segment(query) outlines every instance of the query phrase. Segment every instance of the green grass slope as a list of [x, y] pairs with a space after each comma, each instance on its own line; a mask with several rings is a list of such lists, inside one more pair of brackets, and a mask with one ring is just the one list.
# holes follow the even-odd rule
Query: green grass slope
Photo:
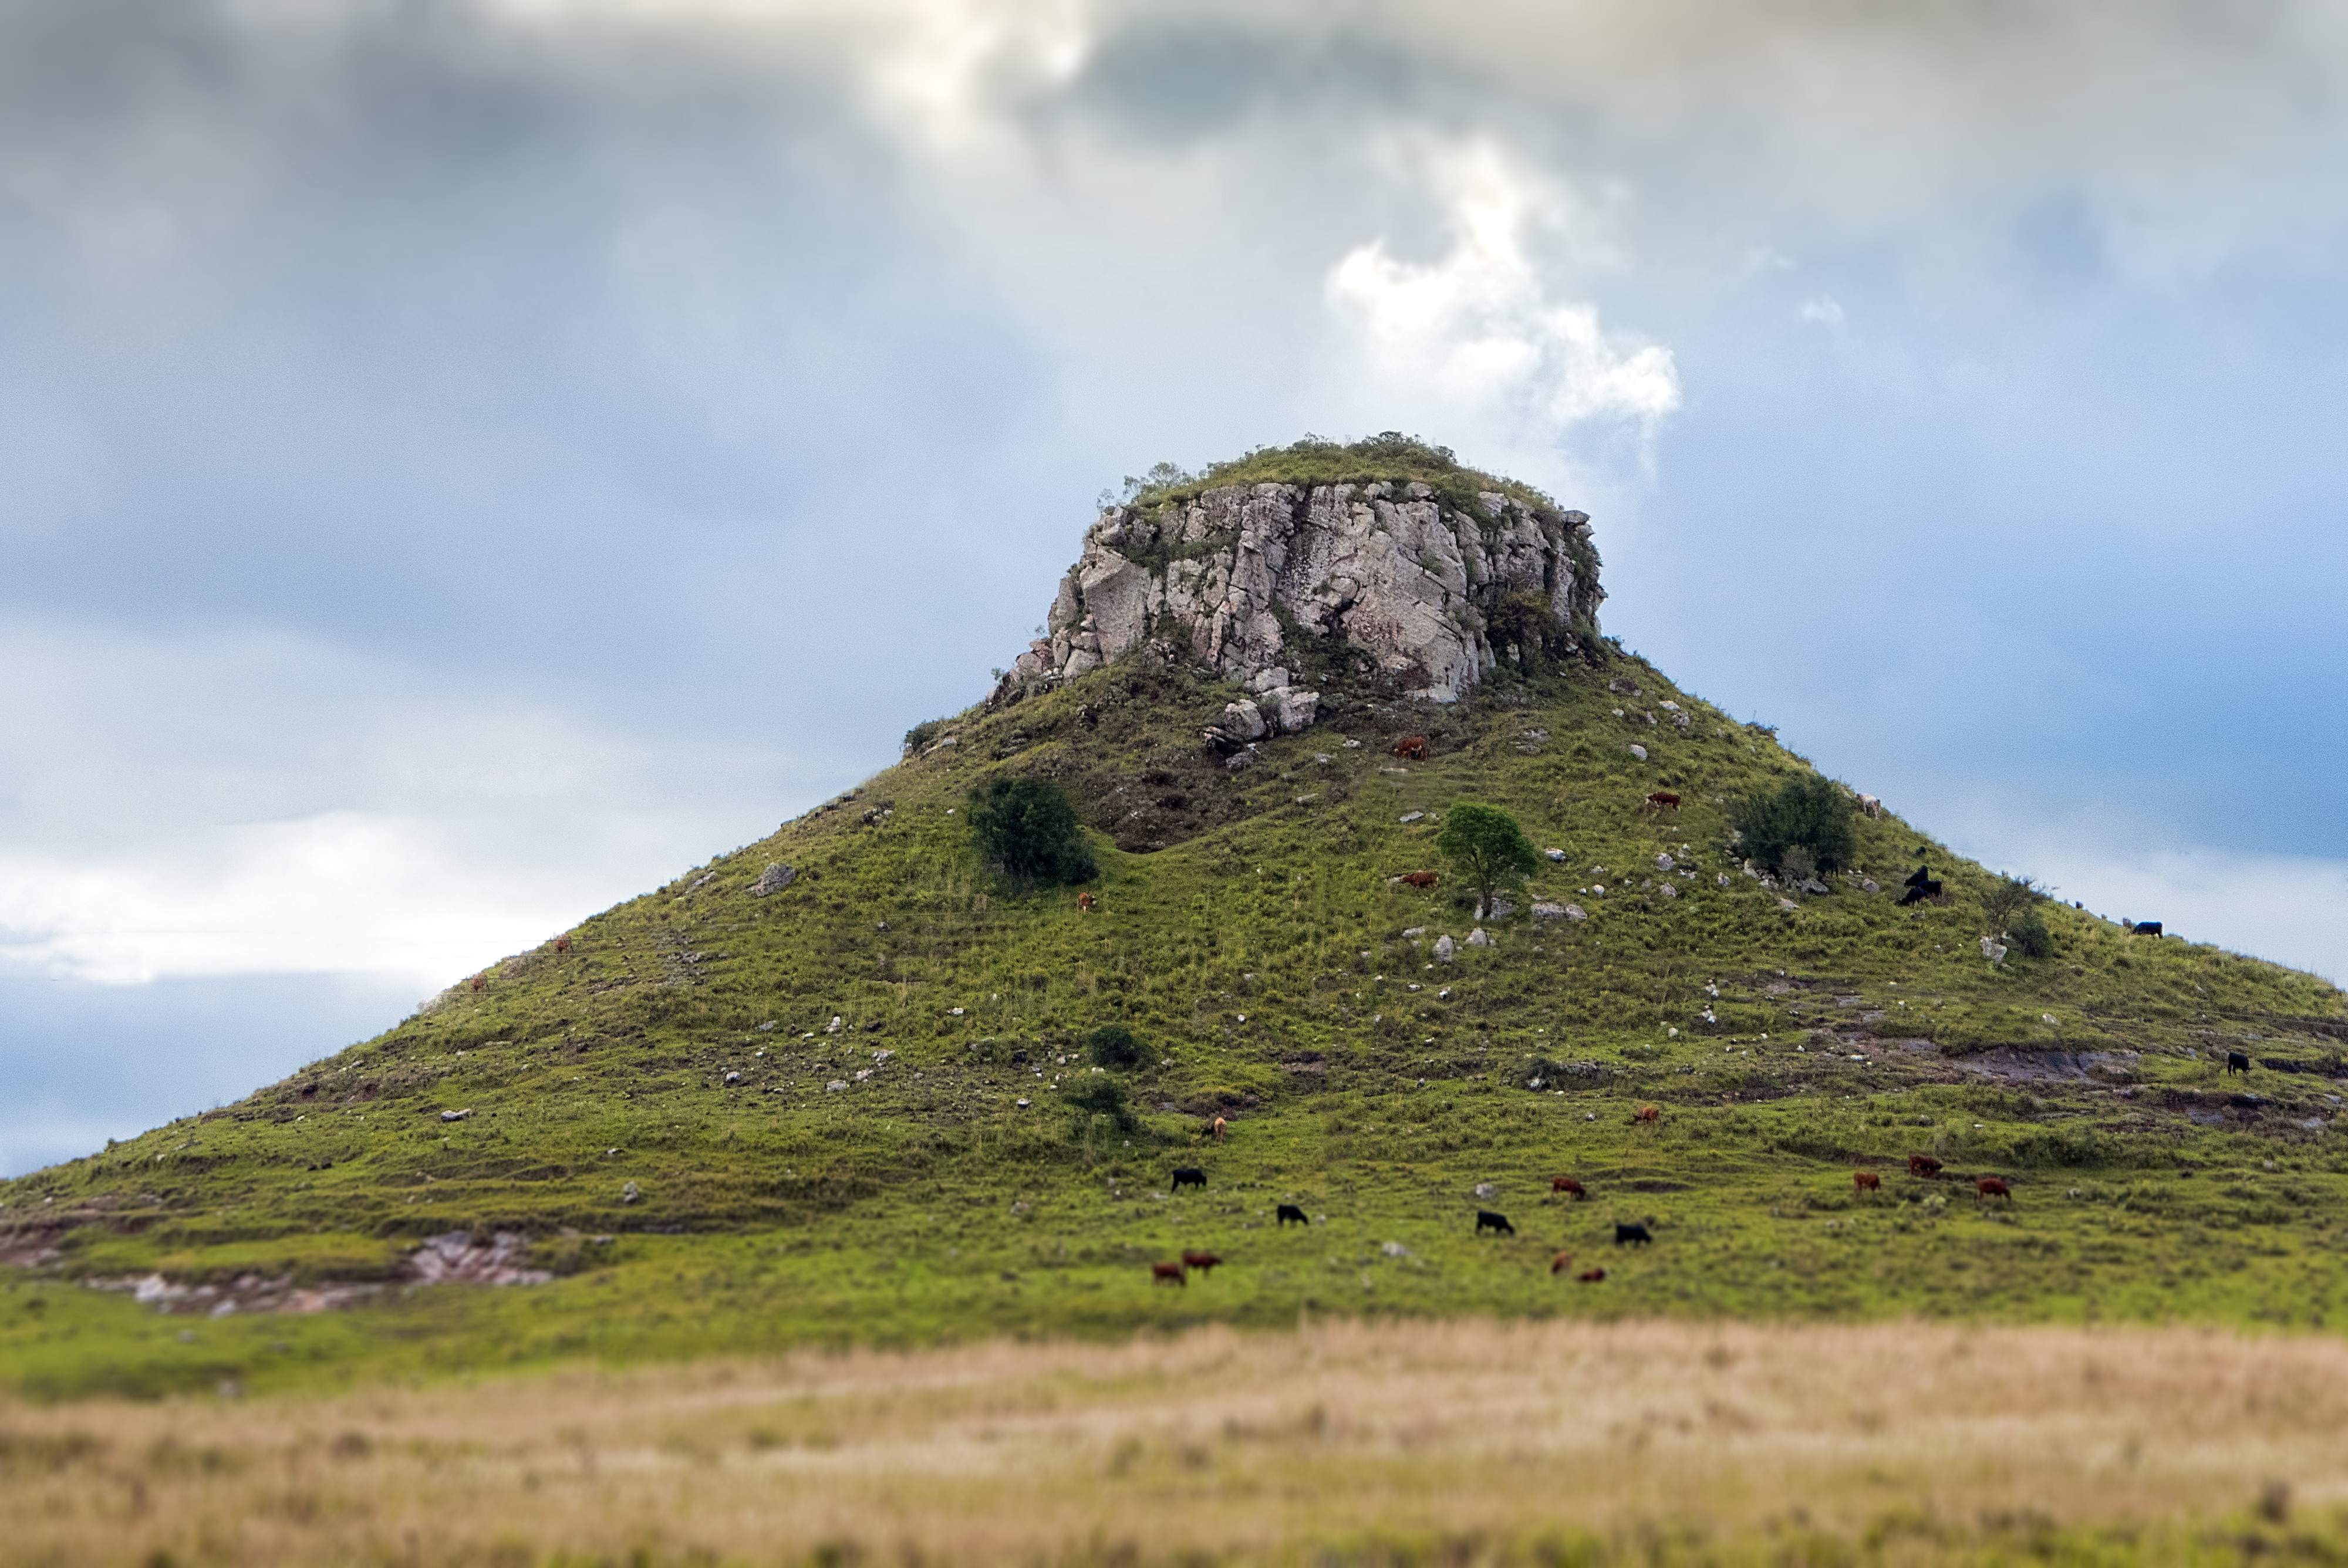
[[[1978, 896], [1992, 879], [1894, 816], [1859, 820], [1859, 872], [1794, 897], [1746, 874], [1730, 845], [1725, 803], [1808, 770], [1768, 732], [1737, 723], [1632, 657], [1507, 674], [1447, 708], [1409, 702], [1337, 664], [1317, 671], [1323, 722], [1230, 772], [1197, 737], [1234, 692], [1199, 671], [1137, 660], [936, 728], [924, 749], [826, 806], [491, 969], [408, 1020], [238, 1102], [0, 1186], [0, 1379], [35, 1393], [280, 1382], [582, 1355], [621, 1358], [1001, 1333], [1102, 1333], [1210, 1319], [1288, 1325], [1302, 1312], [2188, 1318], [2322, 1325], [2348, 1306], [2348, 1159], [2333, 1151], [2348, 1012], [2330, 984], [2194, 941], [2138, 939], [2077, 909], [2047, 907], [2054, 955], [1986, 962]], [[1062, 778], [1097, 834], [1097, 908], [986, 876], [959, 815], [970, 788], [1003, 770]], [[1476, 920], [1455, 880], [1416, 891], [1442, 812], [1462, 799], [1498, 804], [1563, 856], [1526, 889], [1588, 918]], [[1068, 1108], [1085, 1033], [1123, 1022], [1152, 1048], [1126, 1080], [1142, 1122], [1130, 1137]], [[526, 1289], [415, 1284], [417, 1243], [454, 1231], [521, 1237], [512, 1264], [555, 1276]], [[1147, 1265], [1189, 1246], [1227, 1260], [1181, 1289], [1152, 1286]], [[1952, 897], [1901, 909], [1894, 895], [1923, 847]], [[1649, 1222], [1653, 1245], [1617, 1250], [1612, 1224]], [[1510, 1214], [1515, 1237], [1473, 1235], [1478, 1207]], [[1974, 1173], [2009, 1179], [2011, 1204], [1976, 1199]], [[154, 1275], [174, 1291], [160, 1311], [127, 1287]], [[1171, 1192], [1173, 1164], [1205, 1167], [1206, 1191]], [[767, 897], [752, 886], [773, 862], [798, 874]], [[1909, 1153], [1941, 1159], [1947, 1178], [1910, 1179]], [[1685, 797], [1676, 818], [1643, 808], [1657, 788]], [[1393, 753], [1403, 734], [1431, 737], [1425, 763]], [[2230, 1048], [2258, 1061], [2248, 1081], [2221, 1072]], [[1553, 1198], [1556, 1173], [1581, 1179], [1588, 1202]], [[1272, 1223], [1285, 1201], [1314, 1216], [1305, 1229]], [[1854, 1194], [1857, 1167], [1883, 1173], [1879, 1197]]]

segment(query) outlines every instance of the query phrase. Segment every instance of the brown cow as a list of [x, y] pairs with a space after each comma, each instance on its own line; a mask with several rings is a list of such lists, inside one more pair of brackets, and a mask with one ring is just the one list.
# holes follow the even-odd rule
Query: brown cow
[[1430, 752], [1428, 738], [1423, 735], [1406, 736], [1394, 747], [1394, 755], [1408, 760], [1426, 761], [1429, 759]]
[[1186, 1250], [1181, 1255], [1182, 1266], [1186, 1268], [1206, 1274], [1223, 1261], [1218, 1255], [1205, 1252]]
[[1156, 1262], [1152, 1264], [1153, 1284], [1169, 1283], [1186, 1287], [1187, 1284], [1185, 1266], [1180, 1262]]
[[1641, 1107], [1634, 1114], [1634, 1121], [1641, 1122], [1659, 1122], [1661, 1112], [1655, 1105], [1648, 1104]]
[[1552, 1194], [1567, 1194], [1578, 1200], [1586, 1199], [1587, 1194], [1583, 1184], [1570, 1176], [1560, 1175], [1553, 1178]]
[[2007, 1184], [2002, 1178], [1984, 1176], [1976, 1180], [1976, 1186], [1979, 1196], [1984, 1199], [1991, 1196], [2001, 1196], [2011, 1202], [2013, 1194]]
[[1219, 1115], [1213, 1119], [1210, 1130], [1212, 1140], [1219, 1143], [1224, 1141], [1228, 1122], [1226, 1119]]
[[566, 934], [558, 937], [554, 942], [554, 951], [559, 954], [568, 953], [572, 948], [572, 944], [571, 937]]
[[1667, 810], [1677, 812], [1682, 803], [1682, 798], [1678, 794], [1665, 791], [1650, 793], [1645, 801], [1645, 808], [1658, 813]]
[[1602, 1281], [1606, 1276], [1606, 1270], [1602, 1267], [1593, 1267], [1581, 1274], [1578, 1277], [1581, 1283], [1594, 1283]]
[[1555, 1254], [1549, 1271], [1554, 1276], [1564, 1272], [1570, 1268], [1571, 1262], [1571, 1254], [1561, 1251]]
[[470, 990], [477, 993], [485, 990], [488, 983], [486, 973], [479, 973], [470, 978], [469, 982]]
[[1936, 1177], [1942, 1168], [1941, 1163], [1932, 1157], [1919, 1153], [1911, 1153], [1907, 1161], [1910, 1175], [1929, 1179]]
[[1079, 892], [1076, 900], [1076, 905], [1080, 912], [1089, 913], [1095, 907], [1096, 901], [1094, 895], [1089, 892]]
[[1438, 885], [1440, 878], [1438, 874], [1426, 871], [1420, 871], [1403, 875], [1399, 880], [1407, 886], [1423, 890], [1432, 888]]
[[1879, 1193], [1880, 1187], [1880, 1177], [1876, 1172], [1861, 1170], [1854, 1173], [1855, 1192]]

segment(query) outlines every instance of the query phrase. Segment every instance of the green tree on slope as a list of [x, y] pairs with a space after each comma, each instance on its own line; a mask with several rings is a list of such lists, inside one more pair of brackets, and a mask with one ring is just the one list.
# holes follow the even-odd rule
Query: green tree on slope
[[1065, 792], [1052, 780], [1030, 777], [996, 777], [973, 790], [968, 798], [968, 820], [983, 856], [992, 868], [1025, 885], [1082, 883], [1097, 876], [1097, 866]]
[[1503, 810], [1480, 804], [1459, 803], [1448, 809], [1436, 841], [1437, 850], [1461, 876], [1478, 888], [1478, 918], [1487, 917], [1497, 892], [1517, 886], [1540, 865], [1539, 856], [1514, 818]]
[[1817, 872], [1830, 873], [1849, 866], [1857, 852], [1851, 804], [1831, 782], [1814, 774], [1792, 779], [1774, 793], [1748, 795], [1731, 804], [1730, 822], [1740, 836], [1738, 845], [1746, 856], [1768, 867], [1785, 867], [1789, 850], [1804, 850]]

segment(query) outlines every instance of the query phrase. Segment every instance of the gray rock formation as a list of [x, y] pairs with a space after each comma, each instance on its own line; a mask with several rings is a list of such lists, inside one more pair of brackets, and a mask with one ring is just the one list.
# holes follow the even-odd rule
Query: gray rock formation
[[1426, 484], [1298, 487], [1269, 483], [1211, 488], [1187, 501], [1106, 508], [1086, 534], [1080, 559], [1063, 580], [1045, 630], [1004, 678], [1004, 691], [1031, 681], [1075, 678], [1145, 642], [1169, 655], [1188, 652], [1250, 688], [1268, 726], [1292, 732], [1311, 723], [1318, 695], [1289, 685], [1293, 638], [1343, 641], [1363, 665], [1395, 676], [1409, 693], [1451, 702], [1501, 661], [1489, 636], [1491, 618], [1511, 596], [1530, 595], [1554, 621], [1560, 645], [1595, 635], [1600, 589], [1587, 517], [1482, 492], [1468, 510], [1447, 506]]

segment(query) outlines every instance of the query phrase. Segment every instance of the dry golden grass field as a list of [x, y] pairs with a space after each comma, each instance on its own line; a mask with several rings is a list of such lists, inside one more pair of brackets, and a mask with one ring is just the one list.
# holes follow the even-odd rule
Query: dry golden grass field
[[1272, 1335], [1215, 1329], [1123, 1344], [1016, 1344], [529, 1376], [324, 1396], [0, 1407], [0, 1558], [11, 1563], [1856, 1563], [2348, 1561], [2348, 1343], [2331, 1337], [2187, 1330], [1476, 1322], [1367, 1325], [1342, 1322]]

